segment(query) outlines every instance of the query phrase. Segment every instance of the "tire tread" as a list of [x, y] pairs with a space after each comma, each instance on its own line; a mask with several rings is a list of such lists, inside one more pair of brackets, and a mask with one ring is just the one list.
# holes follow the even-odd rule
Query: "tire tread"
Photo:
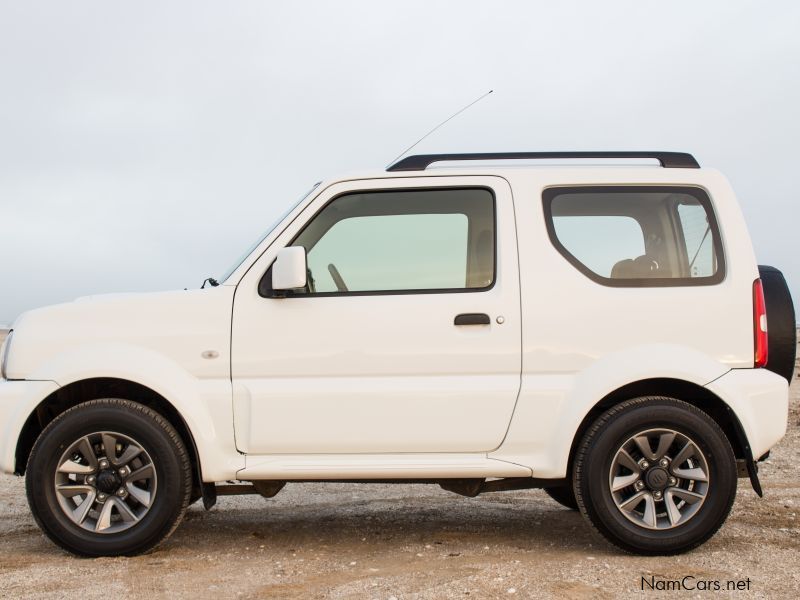
[[[573, 465], [573, 487], [578, 508], [596, 537], [605, 540], [621, 550], [629, 554], [652, 555], [673, 555], [687, 552], [703, 544], [716, 533], [719, 527], [713, 528], [703, 536], [676, 551], [642, 550], [625, 544], [599, 527], [589, 510], [587, 501], [584, 497], [582, 487], [579, 482], [582, 478], [586, 457], [598, 433], [612, 422], [633, 409], [658, 403], [671, 404], [675, 407], [689, 412], [711, 426], [727, 445], [732, 457], [733, 453], [730, 442], [720, 426], [703, 411], [690, 403], [675, 398], [664, 396], [645, 396], [623, 401], [602, 413], [587, 430], [578, 446]], [[726, 518], [733, 504], [736, 495], [731, 495], [725, 514]]]
[[[162, 415], [148, 406], [132, 400], [117, 398], [101, 398], [85, 401], [62, 412], [47, 425], [37, 439], [28, 457], [26, 472], [31, 473], [31, 469], [38, 454], [41, 443], [56, 426], [73, 414], [94, 408], [103, 408], [131, 412], [151, 421], [167, 436], [178, 460], [184, 491], [178, 509], [177, 514], [170, 526], [134, 549], [120, 554], [129, 555], [140, 554], [153, 550], [174, 532], [181, 522], [188, 507], [192, 488], [192, 469], [190, 457], [183, 439], [169, 421]], [[33, 515], [38, 525], [50, 540], [69, 552], [83, 556], [99, 556], [100, 554], [86, 551], [67, 543], [52, 533], [47, 524], [34, 509]], [[27, 498], [30, 506], [34, 506], [31, 487], [26, 485]]]

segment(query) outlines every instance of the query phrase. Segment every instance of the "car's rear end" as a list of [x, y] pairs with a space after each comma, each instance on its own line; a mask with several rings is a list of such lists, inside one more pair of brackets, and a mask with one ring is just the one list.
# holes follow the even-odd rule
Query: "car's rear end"
[[[558, 476], [557, 467], [570, 469], [572, 486], [581, 510], [598, 530], [619, 547], [641, 553], [666, 554], [685, 551], [705, 541], [724, 521], [736, 495], [737, 475], [748, 474], [759, 493], [756, 462], [785, 435], [788, 412], [788, 384], [785, 370], [775, 366], [789, 360], [782, 350], [770, 357], [771, 302], [791, 312], [791, 300], [760, 273], [746, 224], [732, 188], [719, 172], [694, 167], [656, 168], [559, 168], [507, 174], [514, 184], [515, 197], [534, 200], [517, 202], [517, 222], [539, 224], [519, 241], [524, 324], [523, 387], [506, 444], [519, 449], [530, 438], [538, 475]], [[575, 424], [579, 440], [555, 455], [564, 423]], [[536, 415], [536, 423], [521, 423], [525, 414]], [[543, 294], [543, 280], [554, 294]], [[542, 381], [557, 389], [541, 390]]]

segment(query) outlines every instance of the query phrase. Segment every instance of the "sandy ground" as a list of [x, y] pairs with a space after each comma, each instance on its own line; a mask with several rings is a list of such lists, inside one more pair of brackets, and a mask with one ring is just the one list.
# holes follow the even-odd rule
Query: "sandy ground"
[[675, 558], [646, 558], [624, 555], [594, 537], [577, 513], [563, 509], [539, 490], [487, 494], [472, 500], [427, 485], [290, 484], [271, 501], [256, 497], [223, 497], [210, 513], [194, 505], [175, 534], [153, 553], [135, 558], [77, 559], [63, 552], [46, 540], [36, 527], [26, 505], [22, 479], [0, 475], [0, 597], [19, 598], [321, 598], [613, 598], [635, 593], [655, 597], [675, 596], [675, 592], [642, 591], [642, 578], [677, 579], [692, 575], [695, 586], [700, 580], [741, 581], [750, 591], [728, 592], [685, 591], [680, 597], [743, 596], [758, 598], [796, 598], [800, 587], [800, 483], [796, 466], [800, 463], [800, 381], [793, 384], [789, 432], [760, 471], [766, 494], [761, 500], [742, 479], [734, 509], [725, 526], [702, 548]]

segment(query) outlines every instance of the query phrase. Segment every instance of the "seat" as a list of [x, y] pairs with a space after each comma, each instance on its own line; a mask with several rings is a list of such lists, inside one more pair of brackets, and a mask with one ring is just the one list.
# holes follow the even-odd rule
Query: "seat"
[[611, 271], [610, 277], [613, 279], [643, 279], [659, 277], [659, 267], [658, 262], [645, 254], [634, 259], [625, 259], [620, 261], [615, 264]]

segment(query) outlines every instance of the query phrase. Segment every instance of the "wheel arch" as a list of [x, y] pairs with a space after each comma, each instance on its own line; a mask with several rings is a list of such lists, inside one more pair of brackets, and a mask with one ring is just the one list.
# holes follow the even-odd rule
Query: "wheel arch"
[[[727, 438], [737, 459], [747, 461], [749, 471], [753, 458], [744, 428], [735, 413], [725, 401], [707, 388], [685, 380], [669, 378], [650, 378], [629, 383], [614, 390], [602, 398], [586, 413], [574, 435], [569, 453], [567, 477], [571, 478], [575, 454], [584, 435], [593, 422], [606, 410], [627, 400], [645, 396], [663, 396], [672, 397], [691, 404], [705, 413], [720, 426]], [[760, 486], [754, 472], [750, 470], [750, 477], [755, 491], [760, 492]]]
[[195, 439], [188, 425], [174, 405], [162, 395], [143, 384], [128, 380], [116, 378], [91, 378], [73, 382], [56, 390], [41, 401], [27, 418], [18, 437], [15, 455], [15, 473], [22, 476], [25, 472], [28, 458], [38, 437], [48, 424], [65, 411], [85, 401], [102, 398], [121, 398], [142, 404], [156, 411], [169, 421], [179, 434], [186, 445], [192, 465], [193, 481], [193, 495], [199, 492], [202, 479], [201, 465]]

